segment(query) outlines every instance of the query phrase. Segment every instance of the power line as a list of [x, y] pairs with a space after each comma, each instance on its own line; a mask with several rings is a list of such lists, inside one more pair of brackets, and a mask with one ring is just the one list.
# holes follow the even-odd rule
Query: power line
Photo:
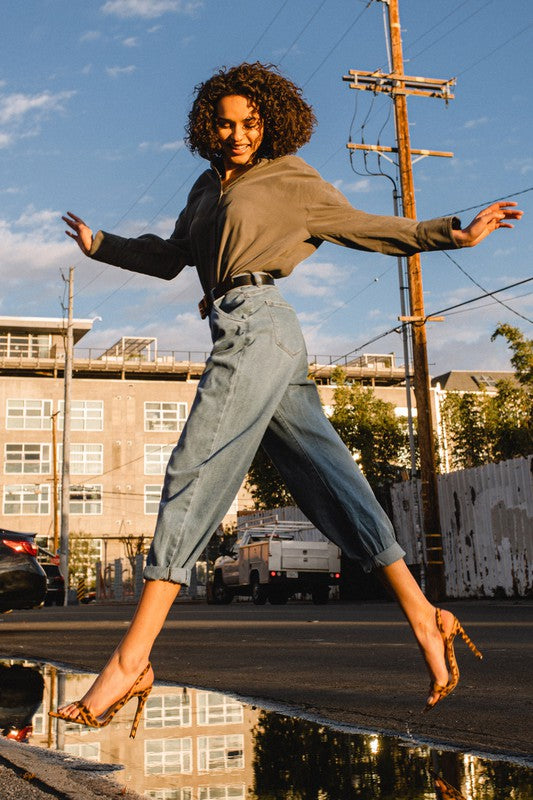
[[446, 15], [436, 22], [429, 28], [425, 32], [421, 34], [406, 46], [406, 51], [419, 41], [427, 36], [427, 35], [438, 27], [451, 16], [456, 14], [460, 8], [471, 0], [462, 0], [462, 2], [457, 6], [447, 13]]
[[[463, 302], [429, 313], [426, 318], [430, 316], [434, 316], [463, 307], [486, 297], [491, 296], [527, 283], [533, 280], [533, 276], [506, 286], [492, 292], [485, 292], [484, 294]], [[397, 325], [381, 333], [346, 353], [342, 355], [330, 360], [329, 365], [333, 365], [338, 362], [352, 356], [369, 345], [374, 343], [393, 333], [401, 333], [402, 325]], [[309, 373], [310, 377], [319, 370]]]
[[523, 28], [515, 34], [498, 46], [492, 50], [484, 56], [467, 66], [462, 71], [458, 73], [456, 77], [459, 77], [480, 63], [488, 58], [496, 52], [502, 48], [510, 42], [514, 40], [524, 33], [532, 27], [533, 23], [531, 23]]
[[[490, 296], [494, 295], [490, 292], [470, 275], [447, 251], [441, 251], [456, 267], [473, 283], [479, 288]], [[498, 303], [514, 314], [528, 322], [533, 324], [533, 321], [524, 315], [514, 309], [503, 301], [498, 298], [494, 298]]]
[[409, 61], [416, 59], [420, 55], [432, 47], [454, 31], [493, 2], [495, 0], [488, 0], [483, 5], [458, 22], [435, 40], [413, 55], [409, 57]]
[[489, 296], [493, 297], [494, 295], [515, 287], [525, 284], [533, 280], [533, 276], [501, 288], [492, 292], [486, 292], [479, 296], [463, 302], [432, 312], [427, 316], [435, 316], [467, 305]]
[[472, 206], [454, 211], [444, 214], [444, 216], [450, 216], [457, 215], [464, 212], [484, 207], [492, 204], [498, 202], [515, 197], [519, 196], [526, 193], [533, 191], [533, 186], [516, 192], [514, 192], [504, 196], [482, 202]]
[[[139, 233], [141, 233], [149, 227], [157, 218], [162, 211], [190, 180], [199, 169], [199, 165], [196, 165], [192, 171], [169, 198], [165, 202], [158, 210], [155, 214], [143, 227]], [[129, 283], [136, 277], [138, 273], [132, 273], [121, 285], [114, 290], [95, 306], [91, 310], [95, 310], [101, 306], [121, 289]], [[78, 293], [78, 294], [99, 278], [110, 267], [107, 265], [102, 269], [92, 279], [82, 286]]]
[[293, 41], [285, 51], [285, 52], [280, 59], [277, 60], [280, 65], [284, 59], [290, 52], [314, 19], [325, 4], [326, 0], [322, 0], [322, 1], [315, 11], [308, 20], [307, 22]]
[[246, 61], [252, 54], [256, 48], [263, 39], [266, 34], [270, 29], [276, 20], [280, 15], [284, 9], [288, 4], [289, 0], [285, 0], [265, 28], [259, 37], [245, 56]]
[[[453, 311], [448, 313], [448, 316], [456, 315], [464, 313], [468, 313], [470, 311], [475, 311], [483, 309], [495, 304], [496, 300], [495, 299], [487, 303], [482, 304], [471, 309], [462, 309]], [[511, 302], [512, 301], [526, 297], [530, 296], [533, 292], [527, 292], [522, 294], [513, 296], [514, 297], [508, 298]]]
[[363, 9], [357, 16], [351, 25], [348, 27], [344, 33], [331, 48], [303, 85], [304, 89], [321, 68], [338, 46], [348, 35], [372, 3], [374, 0], [368, 0], [368, 1]]

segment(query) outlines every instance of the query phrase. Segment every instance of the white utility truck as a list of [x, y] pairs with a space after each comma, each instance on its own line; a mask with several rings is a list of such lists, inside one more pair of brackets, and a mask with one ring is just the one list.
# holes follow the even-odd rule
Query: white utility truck
[[340, 551], [338, 547], [325, 539], [309, 522], [276, 522], [265, 524], [251, 523], [239, 531], [237, 540], [231, 548], [221, 546], [221, 556], [215, 561], [213, 581], [208, 597], [210, 602], [218, 604], [230, 603], [235, 595], [249, 595], [255, 605], [265, 604], [267, 598], [271, 604], [285, 604], [290, 596], [296, 593], [309, 593], [316, 604], [325, 604], [328, 599], [330, 586], [338, 584], [340, 577]]

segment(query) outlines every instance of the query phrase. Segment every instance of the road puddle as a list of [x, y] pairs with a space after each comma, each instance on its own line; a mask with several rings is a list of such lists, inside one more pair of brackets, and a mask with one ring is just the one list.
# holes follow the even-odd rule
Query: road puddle
[[91, 762], [122, 767], [113, 773], [113, 779], [144, 796], [158, 800], [458, 800], [533, 800], [533, 772], [527, 765], [444, 749], [374, 733], [357, 733], [265, 709], [224, 694], [168, 684], [156, 684], [146, 704], [135, 740], [128, 738], [136, 704], [132, 701], [104, 728], [92, 729], [48, 717], [48, 711], [60, 704], [82, 697], [95, 675], [27, 661], [5, 660], [0, 662], [0, 730], [2, 735], [49, 749], [56, 749]]

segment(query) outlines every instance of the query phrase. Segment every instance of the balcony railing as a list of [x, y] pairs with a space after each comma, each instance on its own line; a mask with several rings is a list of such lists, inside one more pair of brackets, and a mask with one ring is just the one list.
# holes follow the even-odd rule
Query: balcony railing
[[[74, 348], [73, 372], [154, 373], [200, 374], [209, 355], [208, 351], [178, 350], [158, 350], [154, 352], [127, 355], [107, 353], [98, 348]], [[308, 359], [310, 374], [316, 378], [330, 377], [333, 370], [340, 366], [350, 378], [376, 378], [398, 381], [404, 377], [404, 368], [391, 361], [390, 367], [382, 361], [362, 363], [355, 363], [346, 356], [340, 356], [333, 354], [309, 354]], [[64, 351], [48, 356], [8, 355], [0, 355], [0, 369], [59, 372], [63, 372], [65, 361]]]

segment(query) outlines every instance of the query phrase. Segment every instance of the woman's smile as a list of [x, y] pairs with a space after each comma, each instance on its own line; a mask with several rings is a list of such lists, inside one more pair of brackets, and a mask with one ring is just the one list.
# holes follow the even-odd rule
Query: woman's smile
[[227, 178], [241, 167], [251, 165], [263, 139], [263, 124], [257, 109], [252, 105], [246, 97], [238, 95], [228, 95], [220, 99], [217, 104], [216, 130], [222, 152]]

